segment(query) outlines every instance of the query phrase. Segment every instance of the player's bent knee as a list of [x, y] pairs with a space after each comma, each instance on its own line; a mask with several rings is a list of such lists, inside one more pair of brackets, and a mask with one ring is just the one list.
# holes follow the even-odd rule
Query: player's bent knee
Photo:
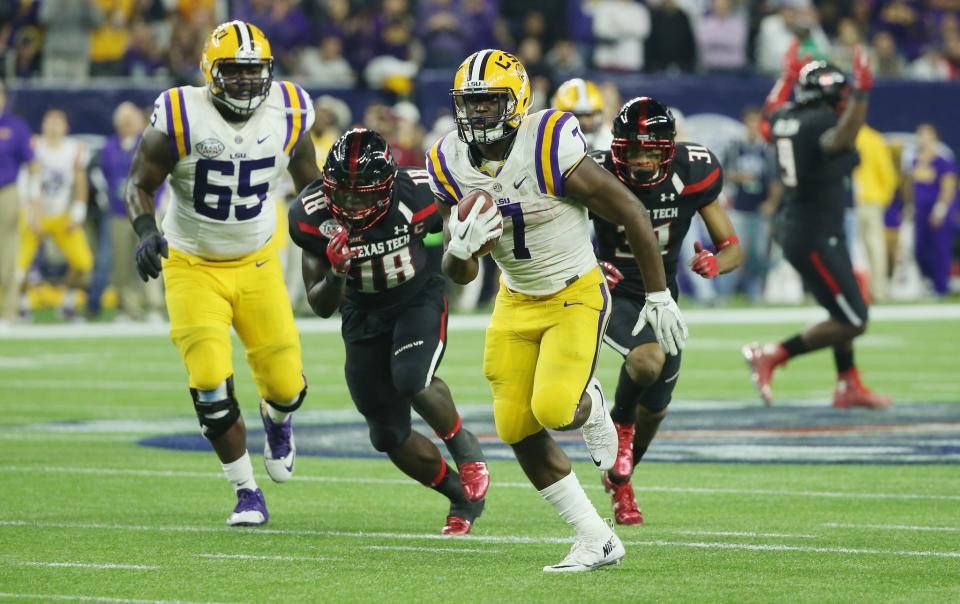
[[236, 422], [240, 416], [240, 409], [235, 397], [234, 390], [233, 377], [231, 376], [215, 387], [206, 389], [191, 388], [190, 392], [201, 428], [202, 435], [209, 440], [217, 440], [227, 432]]
[[665, 362], [665, 355], [658, 345], [643, 345], [632, 349], [628, 354], [625, 360], [628, 374], [635, 383], [645, 386], [652, 384], [658, 379]]
[[306, 381], [304, 377], [304, 386], [295, 397], [291, 397], [283, 398], [281, 395], [275, 398], [271, 397], [264, 397], [266, 403], [278, 411], [286, 413], [291, 413], [299, 409], [303, 402], [307, 393]]
[[579, 400], [579, 394], [572, 396], [567, 388], [543, 388], [538, 391], [531, 402], [531, 409], [535, 418], [543, 427], [554, 430], [558, 430], [567, 427], [574, 421]]
[[394, 450], [403, 444], [409, 437], [412, 429], [409, 424], [403, 425], [395, 423], [389, 424], [368, 422], [370, 441], [373, 447], [380, 452], [387, 453]]

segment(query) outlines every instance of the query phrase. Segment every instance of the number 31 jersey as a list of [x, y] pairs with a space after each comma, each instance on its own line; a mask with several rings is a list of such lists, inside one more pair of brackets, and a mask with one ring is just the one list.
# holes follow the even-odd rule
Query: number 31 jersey
[[276, 226], [275, 191], [297, 142], [313, 124], [314, 113], [309, 96], [298, 86], [289, 82], [274, 82], [266, 99], [246, 122], [228, 122], [219, 114], [206, 87], [181, 87], [165, 91], [155, 102], [150, 125], [168, 136], [176, 162], [170, 177], [172, 201], [163, 222], [163, 233], [172, 247], [196, 256], [213, 260], [235, 259], [252, 253], [264, 246], [274, 234]]
[[427, 151], [426, 166], [431, 177], [430, 185], [437, 197], [445, 203], [455, 206], [467, 193], [480, 188], [493, 197], [504, 219], [504, 232], [491, 255], [502, 270], [505, 283], [511, 290], [530, 295], [546, 295], [558, 292], [576, 278], [596, 268], [597, 264], [590, 241], [588, 213], [584, 205], [564, 197], [564, 181], [586, 156], [587, 146], [576, 119], [572, 114], [555, 110], [545, 110], [526, 117], [517, 129], [513, 146], [501, 168], [492, 176], [480, 170], [469, 146], [451, 132], [441, 138]]
[[[677, 265], [680, 247], [689, 229], [694, 216], [705, 206], [717, 199], [723, 187], [722, 169], [715, 155], [705, 147], [690, 143], [681, 142], [676, 144], [676, 153], [670, 178], [651, 188], [642, 188], [628, 185], [632, 192], [642, 201], [648, 212], [661, 252], [668, 286], [675, 299], [677, 296]], [[594, 216], [599, 258], [615, 265], [624, 274], [624, 280], [616, 286], [613, 294], [631, 297], [643, 301], [645, 297], [645, 289], [640, 272], [626, 238], [624, 228]], [[615, 173], [610, 151], [595, 151], [590, 154], [607, 170]]]

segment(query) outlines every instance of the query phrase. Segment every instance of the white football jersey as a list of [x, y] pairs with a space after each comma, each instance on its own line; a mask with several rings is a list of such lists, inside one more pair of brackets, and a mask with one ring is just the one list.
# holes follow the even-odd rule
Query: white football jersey
[[314, 119], [314, 111], [309, 96], [298, 86], [289, 82], [274, 82], [266, 99], [246, 122], [230, 123], [217, 111], [206, 87], [182, 87], [167, 90], [155, 102], [151, 125], [168, 136], [177, 161], [170, 176], [171, 202], [162, 224], [164, 235], [172, 247], [203, 258], [215, 260], [235, 259], [252, 253], [264, 246], [275, 233], [277, 218], [275, 200], [278, 186], [299, 138], [309, 131]]
[[83, 159], [83, 145], [76, 139], [69, 137], [62, 138], [55, 146], [51, 145], [42, 137], [38, 137], [35, 147], [35, 157], [40, 169], [43, 215], [49, 217], [60, 215], [68, 212], [74, 192], [75, 171], [78, 165]]
[[431, 176], [430, 184], [437, 198], [453, 206], [466, 194], [476, 189], [483, 189], [494, 199], [504, 219], [504, 232], [491, 255], [501, 268], [506, 285], [512, 290], [530, 295], [548, 295], [561, 290], [578, 277], [596, 268], [597, 264], [590, 239], [588, 212], [582, 204], [564, 197], [564, 183], [567, 176], [585, 158], [587, 146], [576, 119], [572, 114], [550, 109], [527, 116], [517, 130], [513, 147], [496, 176], [490, 176], [476, 168], [467, 145], [453, 131], [436, 142], [427, 152], [426, 166]]

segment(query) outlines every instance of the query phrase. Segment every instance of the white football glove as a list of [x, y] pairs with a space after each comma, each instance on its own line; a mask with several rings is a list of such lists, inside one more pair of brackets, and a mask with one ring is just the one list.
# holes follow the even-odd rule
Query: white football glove
[[669, 290], [646, 293], [646, 301], [631, 335], [637, 335], [648, 322], [651, 326], [663, 352], [675, 356], [682, 350], [688, 335], [688, 329], [678, 307]]
[[461, 260], [468, 260], [487, 242], [500, 236], [503, 228], [502, 218], [495, 205], [481, 214], [482, 200], [478, 199], [471, 209], [467, 217], [461, 221], [456, 207], [452, 208], [448, 224], [450, 239], [447, 250], [453, 256]]

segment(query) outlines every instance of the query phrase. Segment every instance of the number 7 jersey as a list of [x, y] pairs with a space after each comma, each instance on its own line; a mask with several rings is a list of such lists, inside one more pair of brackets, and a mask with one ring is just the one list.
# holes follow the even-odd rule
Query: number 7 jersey
[[225, 260], [246, 256], [263, 247], [273, 237], [276, 227], [275, 190], [287, 167], [296, 144], [312, 125], [314, 113], [309, 96], [298, 86], [289, 82], [274, 82], [266, 99], [246, 122], [228, 122], [219, 113], [205, 87], [183, 87], [170, 89], [159, 96], [154, 105], [151, 126], [167, 135], [176, 162], [170, 176], [172, 200], [162, 224], [164, 234], [172, 247], [204, 259]]
[[501, 167], [492, 175], [481, 171], [469, 147], [452, 132], [439, 139], [427, 152], [426, 166], [430, 176], [430, 186], [437, 198], [448, 205], [454, 206], [470, 191], [481, 188], [493, 197], [504, 219], [504, 232], [491, 255], [502, 270], [505, 283], [511, 290], [530, 295], [548, 295], [559, 291], [597, 266], [590, 239], [588, 216], [585, 206], [564, 196], [565, 179], [586, 157], [587, 147], [577, 120], [572, 114], [551, 109], [535, 113], [525, 118], [516, 130], [513, 146]]

